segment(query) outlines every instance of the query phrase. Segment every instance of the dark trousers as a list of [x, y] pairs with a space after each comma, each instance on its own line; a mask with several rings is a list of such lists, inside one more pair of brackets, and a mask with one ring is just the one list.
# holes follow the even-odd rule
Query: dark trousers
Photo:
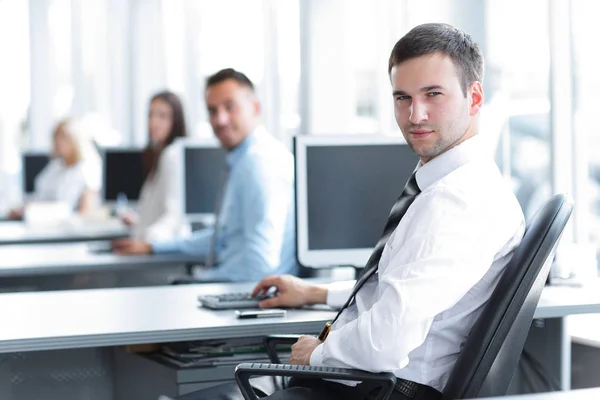
[[[262, 377], [251, 380], [252, 384], [258, 395], [270, 400], [328, 400], [332, 399], [355, 400], [371, 400], [375, 398], [379, 392], [379, 387], [375, 385], [367, 383], [362, 383], [354, 387], [349, 386], [334, 382], [324, 381], [320, 379], [293, 379], [288, 387], [278, 391], [279, 384], [273, 382], [273, 379], [268, 377]], [[216, 386], [179, 397], [175, 400], [244, 400], [235, 382]], [[394, 391], [389, 398], [392, 400], [409, 400], [408, 398], [399, 393]]]

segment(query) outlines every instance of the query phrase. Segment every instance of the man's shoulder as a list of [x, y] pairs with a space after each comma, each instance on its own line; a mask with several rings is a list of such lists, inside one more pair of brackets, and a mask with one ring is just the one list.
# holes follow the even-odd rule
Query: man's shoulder
[[240, 158], [239, 163], [240, 168], [247, 170], [250, 172], [260, 173], [266, 170], [271, 170], [274, 168], [293, 168], [293, 155], [280, 141], [275, 138], [265, 134], [251, 144], [244, 156]]
[[442, 202], [448, 204], [455, 204], [467, 210], [496, 210], [499, 215], [510, 215], [518, 218], [522, 218], [522, 212], [519, 204], [506, 178], [504, 178], [493, 160], [481, 159], [463, 165], [430, 186], [424, 192], [423, 200], [428, 200], [438, 205]]
[[458, 193], [467, 193], [473, 195], [488, 195], [493, 192], [512, 193], [509, 188], [507, 180], [502, 175], [496, 164], [493, 160], [483, 158], [471, 161], [462, 165], [446, 175], [430, 186], [433, 189], [443, 188]]

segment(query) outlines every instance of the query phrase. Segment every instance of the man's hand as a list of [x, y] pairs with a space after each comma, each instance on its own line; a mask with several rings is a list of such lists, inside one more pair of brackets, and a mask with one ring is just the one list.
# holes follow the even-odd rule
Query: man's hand
[[119, 239], [121, 240], [116, 240], [111, 243], [112, 248], [115, 253], [123, 255], [128, 254], [148, 254], [152, 253], [152, 248], [150, 243], [144, 241], [129, 239]]
[[139, 220], [139, 216], [134, 212], [127, 212], [129, 213], [124, 213], [121, 217], [120, 215], [120, 220], [127, 226], [132, 226], [137, 224]]
[[315, 337], [309, 336], [301, 336], [297, 342], [292, 346], [292, 352], [290, 356], [290, 363], [297, 365], [310, 365], [310, 358], [315, 348], [323, 342]]
[[266, 293], [270, 288], [274, 286], [279, 295], [275, 297], [261, 301], [258, 306], [261, 308], [288, 307], [299, 307], [304, 305], [323, 304], [326, 302], [327, 292], [326, 288], [308, 283], [299, 278], [289, 275], [273, 275], [265, 278], [259, 282], [252, 292], [252, 296], [254, 296]]

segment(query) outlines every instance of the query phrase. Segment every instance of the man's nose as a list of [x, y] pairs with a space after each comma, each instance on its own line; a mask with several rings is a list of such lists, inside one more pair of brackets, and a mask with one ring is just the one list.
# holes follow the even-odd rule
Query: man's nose
[[419, 101], [413, 100], [410, 109], [410, 114], [409, 119], [411, 123], [415, 124], [419, 124], [424, 122], [428, 120], [428, 114], [426, 105]]

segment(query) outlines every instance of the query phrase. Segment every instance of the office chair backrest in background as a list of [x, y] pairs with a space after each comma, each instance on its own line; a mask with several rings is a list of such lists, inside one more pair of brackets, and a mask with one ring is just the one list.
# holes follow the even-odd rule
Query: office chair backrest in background
[[444, 399], [456, 399], [499, 396], [506, 394], [521, 355], [541, 293], [549, 273], [554, 251], [564, 228], [573, 210], [573, 203], [567, 195], [559, 194], [550, 199], [535, 215], [528, 225], [523, 239], [505, 270], [481, 315], [473, 327], [469, 336], [463, 346], [459, 357], [443, 392]]

